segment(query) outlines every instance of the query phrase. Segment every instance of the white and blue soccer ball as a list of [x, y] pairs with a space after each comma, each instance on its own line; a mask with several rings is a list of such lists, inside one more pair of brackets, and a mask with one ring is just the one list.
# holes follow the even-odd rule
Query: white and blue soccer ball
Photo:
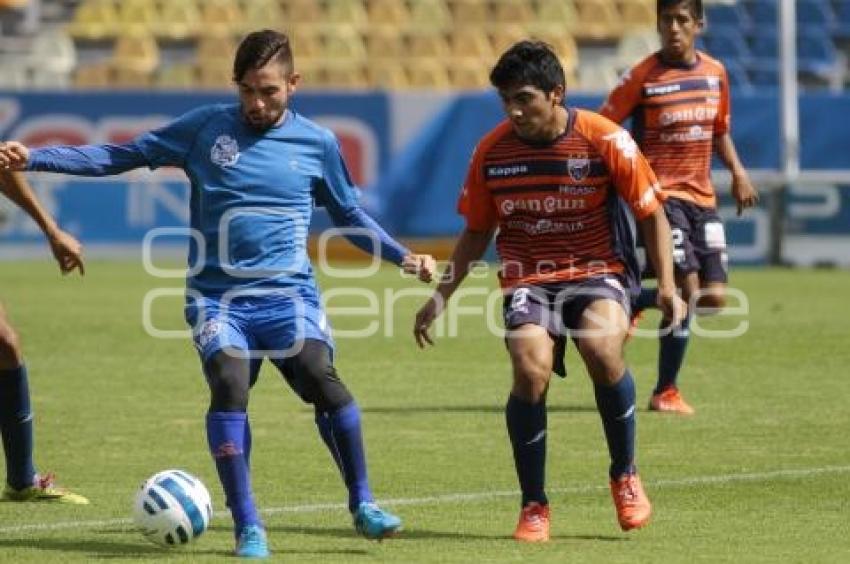
[[189, 544], [202, 534], [208, 528], [212, 515], [212, 507], [210, 495], [207, 489], [199, 479], [182, 470], [171, 469], [160, 472], [151, 477], [141, 485], [136, 495], [133, 510], [133, 521], [143, 535], [156, 544], [166, 547], [177, 547]]

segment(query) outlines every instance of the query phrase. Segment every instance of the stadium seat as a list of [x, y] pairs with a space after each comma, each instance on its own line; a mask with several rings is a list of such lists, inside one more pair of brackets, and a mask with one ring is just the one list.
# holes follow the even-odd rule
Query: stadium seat
[[409, 84], [410, 88], [418, 90], [447, 90], [451, 89], [451, 81], [449, 75], [448, 69], [443, 59], [417, 59], [408, 61], [408, 68]]
[[576, 0], [576, 6], [578, 14], [578, 25], [573, 28], [573, 32], [577, 39], [598, 40], [613, 40], [621, 36], [625, 25], [620, 19], [620, 16], [614, 4], [608, 0]]
[[78, 65], [74, 72], [73, 81], [75, 88], [80, 89], [106, 89], [111, 87], [113, 82], [111, 65], [107, 62], [96, 63], [83, 65]]
[[778, 19], [779, 17], [777, 0], [749, 0], [745, 5], [755, 31], [766, 27], [775, 29], [778, 25]]
[[367, 51], [365, 42], [358, 28], [353, 25], [338, 24], [333, 28], [328, 30], [325, 34], [323, 44], [324, 46], [323, 55], [328, 58], [334, 61], [343, 61], [351, 63], [359, 63], [365, 61], [367, 57]]
[[834, 36], [840, 39], [850, 39], [850, 0], [836, 0], [834, 4], [835, 21]]
[[197, 81], [197, 87], [202, 89], [215, 90], [226, 90], [231, 88], [233, 84], [233, 75], [232, 64], [228, 61], [206, 61], [198, 63], [196, 71]]
[[408, 43], [410, 55], [414, 57], [435, 58], [444, 58], [449, 57], [450, 51], [447, 39], [444, 33], [438, 30], [430, 29], [419, 29], [408, 32]]
[[288, 34], [291, 42], [291, 46], [297, 67], [300, 61], [307, 59], [316, 59], [321, 57], [324, 52], [322, 37], [315, 27], [309, 26], [296, 26], [291, 29]]
[[365, 63], [344, 63], [334, 60], [329, 60], [324, 63], [321, 84], [324, 88], [345, 89], [365, 89], [369, 84]]
[[804, 26], [817, 27], [829, 33], [835, 25], [836, 18], [831, 6], [827, 0], [797, 0], [796, 5], [796, 21], [799, 26]]
[[738, 61], [734, 59], [724, 59], [722, 62], [726, 69], [729, 81], [729, 85], [733, 92], [738, 93], [749, 93], [754, 90], [753, 86], [748, 75], [745, 67]]
[[315, 26], [324, 21], [324, 10], [318, 0], [286, 0], [285, 4], [286, 8], [286, 16], [290, 26], [290, 31], [294, 31], [295, 28], [301, 26]]
[[472, 58], [480, 60], [493, 61], [496, 55], [489, 38], [485, 31], [480, 26], [456, 27], [449, 39], [452, 57], [456, 60], [468, 58]]
[[705, 12], [706, 30], [713, 31], [713, 27], [720, 27], [733, 28], [745, 33], [751, 29], [752, 23], [748, 13], [740, 6], [736, 3], [732, 4], [711, 4], [705, 6]]
[[744, 66], [748, 66], [752, 61], [752, 56], [748, 45], [741, 33], [733, 28], [727, 27], [711, 28], [711, 32], [703, 34], [703, 39], [708, 53], [715, 57], [725, 60], [733, 59]]
[[121, 0], [118, 4], [118, 22], [121, 28], [122, 33], [126, 32], [135, 33], [143, 33], [155, 31], [162, 19], [157, 4], [148, 0]]
[[483, 90], [490, 87], [489, 76], [489, 71], [492, 63], [486, 60], [478, 60], [470, 58], [459, 60], [455, 60], [448, 68], [451, 85], [454, 89], [461, 90]]
[[577, 66], [579, 58], [579, 49], [573, 36], [564, 30], [562, 30], [558, 33], [554, 32], [543, 32], [534, 34], [534, 38], [544, 41], [551, 46], [558, 57], [564, 69], [566, 74], [571, 74]]
[[327, 3], [324, 13], [324, 21], [330, 23], [332, 27], [343, 25], [354, 28], [358, 30], [362, 30], [368, 25], [368, 20], [367, 13], [362, 0], [334, 0]]
[[197, 36], [195, 50], [196, 60], [199, 64], [218, 63], [224, 62], [229, 64], [234, 58], [236, 50], [236, 44], [233, 36], [228, 33], [211, 32]]
[[757, 67], [750, 68], [748, 74], [751, 84], [755, 87], [760, 89], [767, 88], [776, 88], [779, 84], [779, 67], [778, 60], [775, 59], [771, 61], [764, 61]]
[[128, 33], [120, 36], [116, 39], [111, 61], [114, 72], [114, 81], [116, 85], [135, 88], [149, 85], [150, 78], [159, 63], [159, 48], [153, 36], [146, 33]]
[[623, 22], [630, 28], [652, 28], [654, 31], [656, 24], [656, 9], [654, 0], [620, 0], [620, 14]]
[[367, 54], [370, 60], [387, 59], [399, 59], [405, 56], [407, 52], [405, 45], [404, 37], [397, 27], [387, 26], [370, 26], [366, 40]]
[[410, 0], [410, 14], [411, 20], [418, 29], [424, 28], [445, 31], [451, 28], [452, 24], [452, 15], [450, 11], [443, 0]]
[[375, 88], [386, 90], [398, 90], [407, 88], [411, 85], [407, 72], [401, 63], [393, 60], [383, 61], [380, 64], [370, 64], [367, 70], [368, 78], [370, 85]]
[[574, 30], [578, 25], [579, 21], [579, 16], [573, 0], [540, 0], [538, 4], [535, 21], [530, 25], [530, 29], [534, 32], [553, 32], [557, 33], [561, 32]]
[[405, 3], [394, 0], [370, 0], [368, 6], [368, 18], [371, 30], [378, 26], [399, 29], [407, 26], [410, 21], [410, 13]]
[[620, 39], [617, 45], [617, 49], [615, 55], [609, 60], [610, 64], [620, 72], [630, 68], [639, 61], [660, 49], [660, 40], [655, 30], [637, 30], [625, 33]]
[[536, 15], [531, 3], [526, 0], [500, 0], [494, 3], [494, 11], [493, 9], [494, 20], [498, 25], [505, 24], [517, 24], [526, 25], [535, 20]]
[[749, 36], [749, 44], [752, 57], [752, 66], [758, 66], [763, 62], [774, 62], [778, 60], [779, 52], [778, 36], [776, 32], [775, 28], [763, 28], [765, 29], [756, 30], [753, 34]]
[[75, 38], [87, 40], [99, 40], [114, 37], [120, 30], [116, 5], [113, 0], [85, 0], [75, 11], [68, 29], [69, 34]]
[[838, 90], [842, 88], [846, 72], [846, 58], [839, 51], [829, 36], [823, 34], [822, 27], [798, 27], [797, 44], [798, 70], [802, 73], [806, 73], [824, 81], [834, 90]]
[[241, 28], [244, 33], [249, 33], [253, 31], [268, 28], [286, 31], [292, 31], [286, 28], [288, 21], [279, 1], [277, 0], [251, 0], [243, 3], [243, 23]]
[[28, 68], [20, 63], [17, 57], [11, 57], [4, 55], [0, 62], [0, 89], [5, 90], [26, 90], [30, 85], [30, 80], [28, 74]]
[[197, 65], [184, 63], [176, 63], [159, 68], [155, 74], [154, 81], [154, 86], [159, 89], [164, 90], [192, 90], [198, 87]]
[[591, 64], [580, 64], [578, 67], [578, 90], [607, 93], [616, 85], [619, 79], [619, 75], [616, 69], [603, 61], [599, 61]]
[[228, 33], [235, 29], [239, 29], [243, 21], [243, 14], [239, 3], [235, 0], [204, 0], [200, 3], [201, 9], [201, 22], [203, 30], [210, 33]]
[[489, 31], [490, 42], [493, 47], [496, 57], [500, 56], [501, 54], [517, 42], [528, 38], [528, 34], [526, 30], [523, 26], [506, 24], [501, 26], [495, 27]]
[[183, 40], [194, 36], [201, 30], [201, 16], [197, 3], [193, 0], [172, 0], [163, 3], [159, 14], [161, 19], [152, 31], [159, 37], [175, 40]]
[[452, 4], [452, 13], [454, 22], [469, 25], [485, 25], [492, 22], [488, 3], [484, 0], [455, 0]]
[[74, 42], [69, 35], [59, 28], [48, 28], [33, 37], [29, 50], [29, 63], [33, 69], [38, 69], [50, 75], [69, 77], [71, 72], [77, 66], [77, 52]]

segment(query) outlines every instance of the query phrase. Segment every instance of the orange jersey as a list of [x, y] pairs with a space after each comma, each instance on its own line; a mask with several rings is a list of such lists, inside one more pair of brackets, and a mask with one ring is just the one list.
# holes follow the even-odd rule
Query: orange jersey
[[664, 195], [687, 200], [703, 207], [716, 208], [716, 194], [710, 179], [710, 172], [714, 138], [729, 132], [730, 112], [728, 80], [723, 64], [698, 50], [696, 64], [687, 67], [665, 65], [657, 52], [649, 56], [626, 73], [611, 93], [600, 111], [601, 114], [619, 123], [631, 116], [633, 134], [660, 181]]
[[474, 153], [458, 205], [459, 213], [465, 216], [468, 230], [483, 231], [498, 228], [496, 243], [502, 264], [500, 279], [502, 286], [579, 280], [608, 273], [623, 273], [628, 259], [618, 225], [624, 200], [639, 220], [652, 213], [659, 207], [657, 178], [629, 134], [616, 124], [593, 112], [570, 108], [567, 128], [564, 134], [549, 144], [531, 144], [517, 137], [509, 121], [504, 121], [482, 138]]

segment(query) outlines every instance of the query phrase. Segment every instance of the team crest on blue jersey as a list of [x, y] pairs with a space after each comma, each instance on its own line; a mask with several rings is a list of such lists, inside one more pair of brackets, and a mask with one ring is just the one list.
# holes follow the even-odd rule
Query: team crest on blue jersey
[[576, 159], [568, 159], [568, 173], [573, 180], [577, 182], [583, 180], [588, 176], [590, 169], [590, 161], [586, 158], [580, 158]]
[[200, 347], [204, 347], [217, 336], [222, 332], [223, 326], [222, 322], [217, 319], [210, 319], [205, 322], [196, 336], [197, 342]]
[[235, 139], [227, 135], [221, 135], [217, 137], [211, 151], [210, 157], [213, 163], [223, 167], [231, 166], [235, 165], [238, 160], [240, 155], [239, 151], [239, 147]]

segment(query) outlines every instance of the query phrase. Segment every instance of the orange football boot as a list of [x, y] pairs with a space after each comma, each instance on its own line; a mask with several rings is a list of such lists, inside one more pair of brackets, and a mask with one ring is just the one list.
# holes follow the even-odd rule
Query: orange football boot
[[547, 542], [550, 538], [550, 513], [549, 506], [541, 504], [537, 502], [531, 502], [522, 508], [518, 523], [513, 536], [516, 540], [526, 542]]
[[643, 489], [640, 478], [637, 474], [625, 474], [619, 478], [610, 480], [610, 488], [616, 509], [618, 521], [621, 527], [625, 531], [642, 527], [648, 523], [651, 513], [651, 504]]
[[675, 386], [671, 386], [656, 394], [652, 394], [648, 408], [652, 411], [675, 413], [686, 415], [693, 415], [695, 411], [683, 398], [679, 391]]

